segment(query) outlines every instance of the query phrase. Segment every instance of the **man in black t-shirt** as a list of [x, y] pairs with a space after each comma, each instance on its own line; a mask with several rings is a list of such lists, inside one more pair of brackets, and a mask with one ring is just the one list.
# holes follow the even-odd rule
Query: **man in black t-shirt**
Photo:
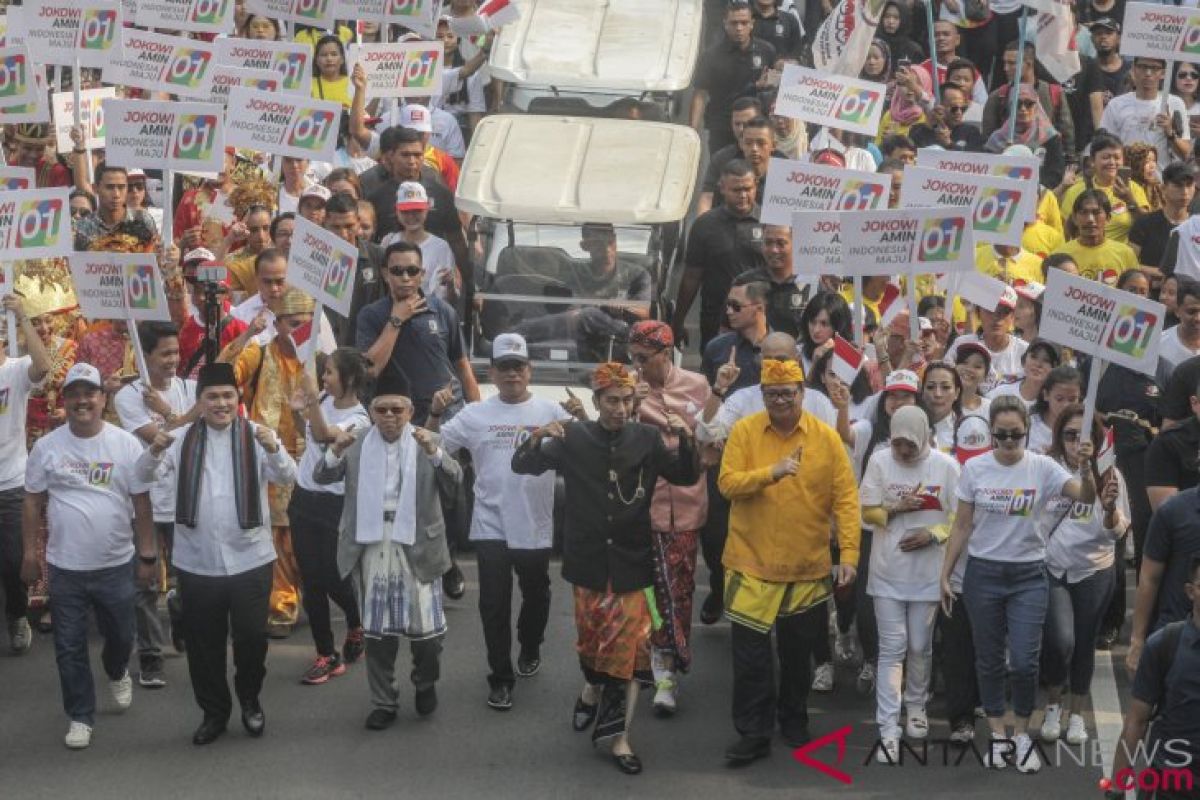
[[1075, 130], [1075, 141], [1080, 148], [1090, 141], [1099, 123], [1105, 101], [1104, 94], [1105, 90], [1104, 79], [1096, 59], [1087, 56], [1079, 55], [1080, 71], [1061, 84], [1063, 92], [1066, 96]]
[[1129, 234], [1129, 243], [1138, 256], [1139, 263], [1152, 277], [1161, 278], [1160, 267], [1167, 266], [1167, 272], [1173, 272], [1177, 244], [1173, 251], [1168, 247], [1173, 229], [1187, 220], [1190, 216], [1189, 207], [1195, 196], [1195, 168], [1191, 163], [1173, 162], [1163, 170], [1163, 208], [1150, 213], [1139, 215], [1135, 220]]
[[753, 13], [754, 18], [753, 36], [773, 46], [779, 58], [800, 58], [802, 43], [802, 33], [798, 19], [793, 15], [779, 11], [779, 0], [754, 0]]
[[1132, 60], [1125, 58], [1119, 54], [1121, 28], [1120, 21], [1111, 17], [1103, 17], [1096, 20], [1089, 25], [1092, 41], [1097, 53], [1097, 61], [1103, 85], [1105, 106], [1113, 98], [1127, 91], [1126, 81], [1132, 65]]
[[731, 0], [723, 18], [724, 36], [721, 42], [701, 55], [694, 82], [695, 87], [690, 114], [690, 125], [697, 130], [708, 129], [710, 152], [715, 152], [734, 141], [733, 134], [728, 125], [733, 103], [738, 97], [754, 95], [759, 89], [765, 87], [765, 73], [776, 61], [776, 50], [768, 43], [753, 37], [753, 15], [749, 4], [743, 0]]
[[771, 331], [786, 333], [793, 337], [799, 337], [804, 309], [810, 296], [818, 290], [819, 276], [799, 276], [794, 273], [792, 262], [792, 230], [788, 225], [763, 225], [763, 251], [765, 263], [764, 267], [743, 273], [735, 278], [734, 285], [743, 285], [753, 282], [761, 282], [770, 287], [766, 301], [766, 320]]
[[1191, 413], [1185, 421], [1161, 432], [1150, 444], [1146, 454], [1145, 484], [1152, 508], [1156, 510], [1179, 491], [1193, 487], [1200, 483], [1200, 403], [1200, 389], [1194, 384], [1190, 399]]

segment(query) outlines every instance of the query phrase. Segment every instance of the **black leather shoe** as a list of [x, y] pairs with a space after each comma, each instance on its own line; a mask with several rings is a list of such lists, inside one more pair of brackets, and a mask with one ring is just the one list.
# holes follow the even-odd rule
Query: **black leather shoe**
[[370, 730], [380, 731], [388, 728], [395, 723], [397, 716], [397, 712], [386, 709], [378, 708], [370, 712], [365, 723], [365, 727]]
[[415, 707], [418, 714], [423, 717], [431, 715], [437, 709], [438, 700], [435, 687], [429, 687], [429, 688], [417, 691], [415, 695]]
[[540, 669], [540, 653], [536, 651], [527, 652], [522, 651], [517, 660], [516, 667], [516, 673], [519, 677], [526, 678], [531, 677], [537, 673]]
[[248, 734], [252, 737], [261, 737], [265, 729], [265, 714], [257, 700], [242, 707], [241, 718], [243, 726]]
[[721, 597], [715, 593], [709, 593], [702, 606], [700, 614], [700, 619], [703, 624], [708, 625], [712, 625], [719, 621], [721, 615], [723, 610], [723, 601]]
[[725, 758], [733, 765], [743, 765], [751, 763], [755, 760], [767, 757], [770, 753], [770, 740], [766, 738], [744, 736], [728, 747], [725, 753]]
[[452, 567], [443, 576], [442, 580], [444, 593], [451, 599], [457, 600], [462, 598], [465, 593], [465, 578], [460, 568], [456, 563], [452, 563]]
[[638, 774], [642, 772], [642, 763], [636, 754], [613, 754], [613, 759], [618, 769], [625, 774], [634, 775]]
[[1119, 637], [1119, 630], [1108, 629], [1103, 631], [1098, 635], [1095, 647], [1097, 650], [1108, 651], [1112, 650]]
[[210, 744], [220, 737], [226, 730], [226, 722], [221, 720], [205, 718], [199, 727], [195, 730], [192, 740], [193, 744], [199, 746]]
[[783, 740], [788, 747], [795, 748], [802, 747], [810, 742], [812, 738], [806, 725], [800, 724], [793, 724], [788, 726], [781, 726], [781, 732]]
[[572, 725], [573, 729], [578, 732], [582, 732], [591, 727], [594, 722], [598, 712], [599, 703], [590, 705], [584, 703], [582, 699], [577, 698], [573, 712]]

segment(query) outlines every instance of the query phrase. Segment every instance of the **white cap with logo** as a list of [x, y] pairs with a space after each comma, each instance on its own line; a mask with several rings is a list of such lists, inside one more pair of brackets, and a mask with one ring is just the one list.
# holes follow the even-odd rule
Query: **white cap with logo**
[[402, 107], [400, 118], [401, 127], [412, 129], [422, 133], [433, 133], [430, 110], [421, 104], [409, 104]]
[[494, 364], [500, 361], [516, 360], [528, 363], [529, 357], [527, 343], [522, 335], [514, 333], [504, 333], [499, 335], [493, 340], [491, 361]]
[[82, 362], [76, 362], [69, 370], [63, 383], [63, 388], [64, 392], [70, 385], [80, 382], [91, 384], [97, 388], [103, 388], [103, 381], [99, 371], [95, 366]]

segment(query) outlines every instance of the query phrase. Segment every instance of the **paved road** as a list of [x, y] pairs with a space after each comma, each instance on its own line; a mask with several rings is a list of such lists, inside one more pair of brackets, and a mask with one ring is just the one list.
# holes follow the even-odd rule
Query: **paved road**
[[[927, 768], [911, 763], [891, 768], [863, 763], [874, 740], [873, 701], [856, 697], [850, 672], [839, 673], [836, 693], [813, 697], [812, 731], [818, 736], [852, 725], [842, 769], [854, 780], [848, 787], [797, 763], [779, 741], [771, 758], [740, 770], [725, 767], [721, 752], [731, 739], [729, 634], [727, 623], [695, 629], [695, 668], [684, 680], [680, 713], [670, 721], [652, 718], [646, 692], [634, 727], [634, 745], [647, 767], [641, 776], [625, 776], [569, 726], [570, 710], [581, 679], [573, 654], [573, 626], [568, 588], [557, 578], [542, 672], [517, 685], [514, 709], [504, 714], [486, 708], [486, 669], [473, 581], [464, 600], [447, 604], [450, 627], [439, 686], [441, 705], [432, 719], [419, 720], [408, 703], [395, 727], [379, 734], [362, 728], [367, 711], [365, 672], [361, 663], [323, 687], [302, 686], [297, 680], [313, 655], [307, 629], [299, 628], [289, 641], [271, 643], [263, 701], [268, 721], [265, 738], [249, 740], [238, 727], [211, 747], [192, 747], [189, 735], [199, 721], [182, 656], [167, 660], [168, 687], [154, 692], [136, 688], [133, 706], [123, 715], [113, 714], [106, 687], [100, 686], [101, 709], [90, 750], [68, 752], [61, 741], [65, 728], [50, 637], [36, 635], [33, 651], [21, 658], [0, 655], [0, 795], [10, 798], [234, 797], [238, 798], [465, 797], [476, 795], [503, 798], [725, 797], [751, 792], [755, 798], [827, 798], [937, 797], [1010, 798], [1017, 796], [1096, 799], [1100, 767], [1053, 766], [1034, 776], [984, 772], [968, 758], [959, 766], [943, 766], [941, 750], [933, 750]], [[947, 736], [936, 699], [931, 708], [932, 737]], [[814, 756], [833, 765], [836, 748], [831, 745]], [[469, 580], [475, 576], [474, 564], [464, 564]]]

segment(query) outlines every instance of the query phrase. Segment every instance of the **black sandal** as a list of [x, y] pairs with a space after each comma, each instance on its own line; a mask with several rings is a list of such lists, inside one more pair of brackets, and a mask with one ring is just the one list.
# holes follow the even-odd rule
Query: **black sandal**
[[642, 763], [637, 755], [631, 753], [627, 754], [619, 754], [613, 753], [613, 759], [618, 769], [625, 774], [634, 775], [638, 774], [642, 772]]
[[577, 698], [573, 712], [572, 726], [575, 731], [580, 732], [586, 731], [594, 722], [597, 715], [599, 704], [593, 704], [590, 705], [583, 702], [582, 698]]

